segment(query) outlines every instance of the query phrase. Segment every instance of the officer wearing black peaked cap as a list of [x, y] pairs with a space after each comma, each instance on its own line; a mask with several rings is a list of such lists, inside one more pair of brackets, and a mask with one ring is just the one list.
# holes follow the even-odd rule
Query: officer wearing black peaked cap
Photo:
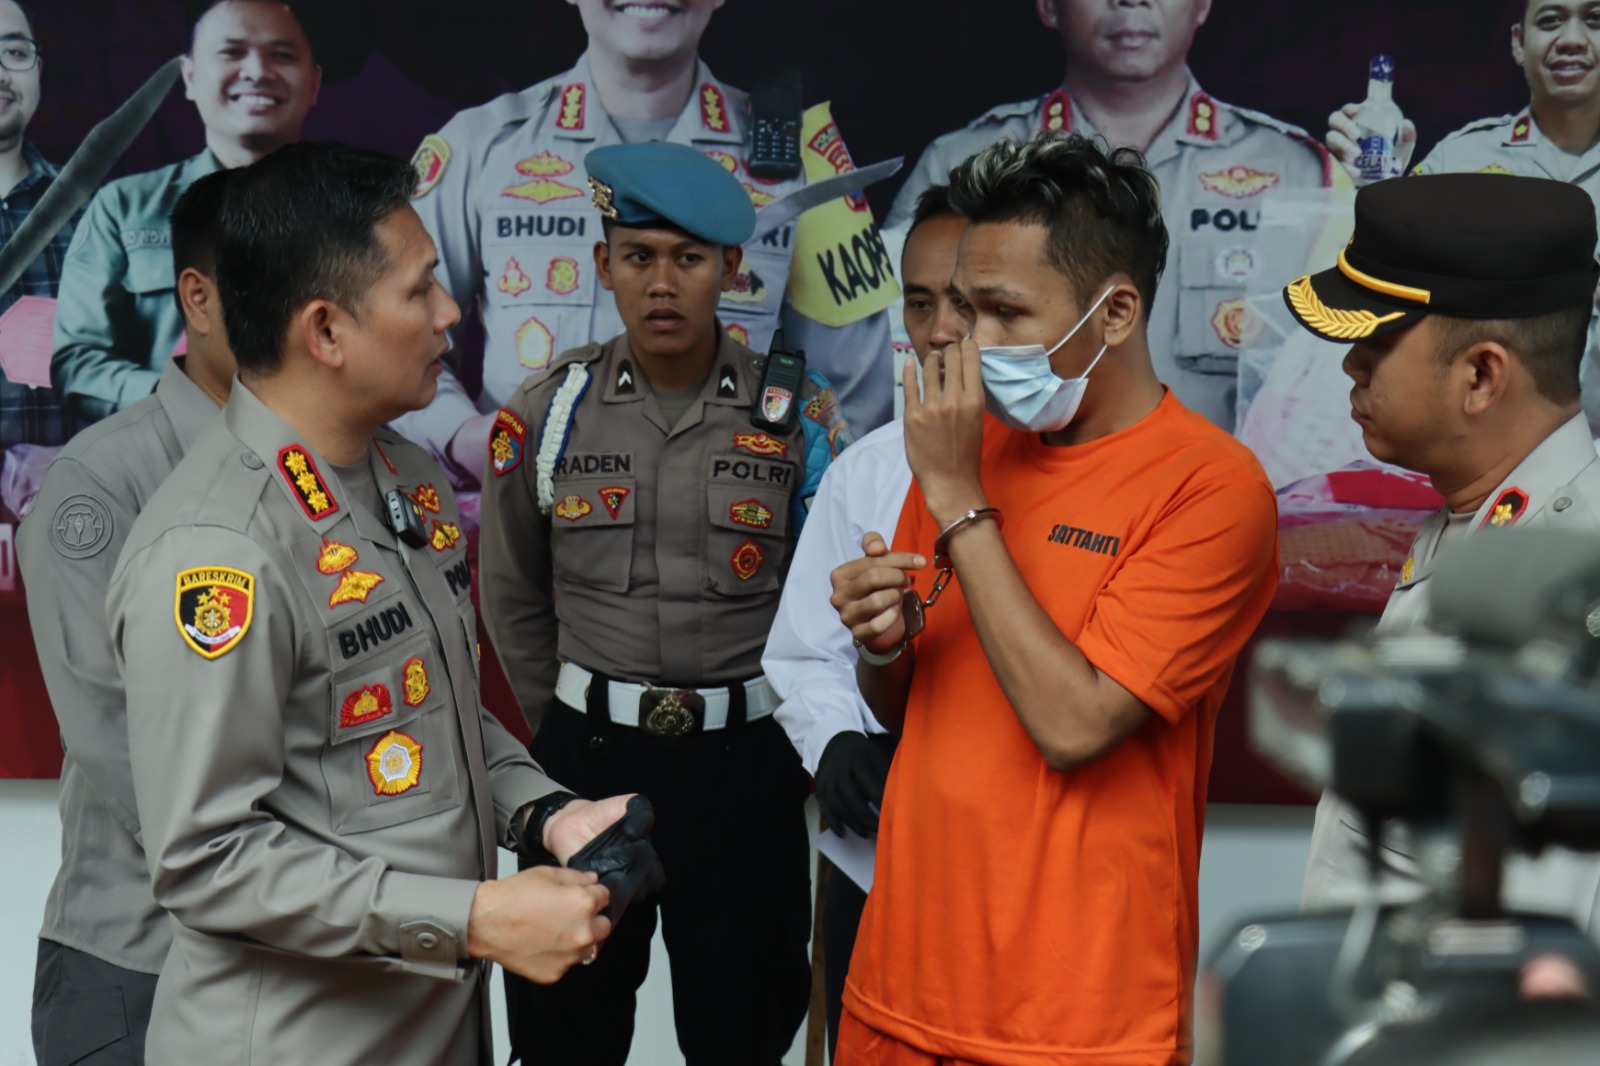
[[[1592, 202], [1580, 188], [1553, 180], [1477, 173], [1417, 176], [1374, 184], [1357, 193], [1354, 235], [1331, 269], [1295, 280], [1283, 289], [1287, 306], [1303, 326], [1328, 340], [1352, 342], [1343, 367], [1352, 380], [1351, 412], [1373, 457], [1426, 474], [1447, 503], [1423, 523], [1378, 626], [1382, 633], [1424, 628], [1430, 623], [1429, 579], [1438, 550], [1458, 538], [1531, 525], [1600, 535], [1600, 464], [1580, 407], [1579, 376], [1600, 268], [1595, 260], [1596, 226]], [[1600, 931], [1600, 860], [1550, 848], [1536, 860], [1517, 855], [1507, 865], [1504, 898], [1509, 908], [1567, 916], [1594, 938]], [[1339, 798], [1326, 793], [1319, 805], [1302, 901], [1308, 907], [1347, 906], [1373, 891], [1367, 868], [1368, 841], [1361, 820]], [[1410, 837], [1387, 828], [1377, 889], [1387, 902], [1420, 895]]]

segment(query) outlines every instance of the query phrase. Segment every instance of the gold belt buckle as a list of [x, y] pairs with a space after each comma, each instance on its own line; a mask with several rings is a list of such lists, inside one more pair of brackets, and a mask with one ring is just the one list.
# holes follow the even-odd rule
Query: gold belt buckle
[[705, 704], [704, 696], [694, 690], [648, 688], [640, 695], [640, 728], [651, 735], [663, 737], [679, 737], [698, 732], [703, 728]]

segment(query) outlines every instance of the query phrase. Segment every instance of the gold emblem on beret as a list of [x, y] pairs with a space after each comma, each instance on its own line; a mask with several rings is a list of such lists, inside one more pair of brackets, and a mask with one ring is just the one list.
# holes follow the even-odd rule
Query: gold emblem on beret
[[590, 176], [588, 184], [593, 193], [593, 204], [606, 219], [614, 219], [618, 217], [618, 213], [614, 205], [614, 193], [612, 187]]
[[1382, 316], [1366, 310], [1346, 310], [1331, 308], [1322, 302], [1315, 292], [1309, 274], [1290, 284], [1286, 290], [1292, 308], [1306, 324], [1326, 337], [1339, 340], [1352, 340], [1367, 338], [1382, 324], [1402, 317], [1405, 312], [1398, 311]]

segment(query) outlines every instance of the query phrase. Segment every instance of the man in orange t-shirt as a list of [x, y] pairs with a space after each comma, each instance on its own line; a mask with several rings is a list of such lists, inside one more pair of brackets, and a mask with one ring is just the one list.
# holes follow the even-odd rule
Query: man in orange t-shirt
[[[952, 203], [972, 221], [961, 242], [954, 283], [971, 309], [972, 337], [929, 358], [920, 395], [914, 374], [906, 373], [905, 449], [915, 477], [891, 550], [876, 532], [864, 537], [865, 556], [833, 571], [834, 604], [858, 643], [860, 688], [880, 721], [903, 734], [881, 811], [877, 874], [851, 962], [836, 1060], [843, 1066], [956, 1063], [1159, 1066], [1190, 1061], [1200, 841], [1215, 722], [1238, 653], [1269, 605], [1276, 583], [1276, 510], [1270, 485], [1248, 450], [1181, 404], [1155, 376], [1144, 328], [1168, 246], [1155, 181], [1134, 152], [1107, 153], [1084, 138], [1044, 138], [989, 147], [952, 172]], [[943, 566], [954, 574], [936, 601], [919, 612], [909, 599], [931, 599]], [[984, 406], [1002, 423], [984, 431]]]

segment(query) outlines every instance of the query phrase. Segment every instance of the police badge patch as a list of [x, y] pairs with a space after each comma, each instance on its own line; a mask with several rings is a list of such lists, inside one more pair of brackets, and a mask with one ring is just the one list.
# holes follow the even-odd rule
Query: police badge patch
[[102, 551], [111, 541], [115, 528], [114, 520], [108, 508], [101, 500], [87, 494], [76, 494], [67, 498], [59, 505], [51, 519], [50, 542], [59, 555], [71, 559], [83, 559], [92, 557]]
[[365, 603], [372, 589], [383, 582], [384, 578], [376, 573], [353, 570], [348, 570], [342, 573], [339, 583], [330, 595], [328, 602], [330, 608], [349, 602], [358, 602]]
[[393, 710], [392, 700], [387, 686], [378, 683], [364, 686], [346, 697], [340, 707], [340, 728], [350, 728], [389, 715]]
[[555, 515], [569, 521], [576, 521], [592, 512], [592, 506], [578, 494], [570, 494], [565, 496], [555, 509]]
[[761, 529], [771, 528], [774, 516], [772, 511], [756, 499], [751, 498], [731, 504], [729, 515], [730, 521], [743, 526]]
[[742, 580], [748, 580], [758, 572], [764, 561], [764, 553], [754, 540], [745, 540], [735, 550], [729, 561], [736, 575]]
[[248, 630], [253, 616], [254, 576], [239, 570], [225, 567], [200, 567], [181, 571], [176, 575], [175, 618], [180, 634], [187, 645], [205, 659], [216, 659], [238, 645]]
[[366, 755], [367, 773], [376, 794], [388, 796], [398, 795], [408, 791], [419, 783], [423, 752], [422, 745], [410, 736], [402, 732], [391, 730], [376, 742]]
[[437, 135], [427, 135], [414, 153], [412, 164], [417, 176], [417, 182], [412, 195], [414, 199], [426, 195], [441, 179], [450, 158], [451, 150], [447, 142]]
[[323, 575], [332, 575], [342, 572], [358, 561], [359, 557], [355, 549], [341, 542], [324, 540], [323, 545], [318, 557], [317, 568]]
[[763, 394], [761, 407], [764, 420], [773, 423], [782, 423], [786, 419], [794, 398], [793, 391], [770, 385]]
[[520, 464], [523, 453], [526, 427], [522, 420], [503, 407], [497, 415], [490, 437], [490, 451], [493, 467], [497, 476], [504, 476]]
[[420, 657], [413, 657], [404, 664], [403, 671], [404, 701], [407, 706], [416, 707], [425, 700], [430, 691], [430, 685], [424, 664]]
[[623, 486], [607, 486], [598, 490], [601, 501], [610, 517], [614, 520], [618, 518], [622, 505], [630, 493], [630, 489]]
[[771, 456], [787, 458], [789, 447], [787, 442], [763, 432], [754, 432], [750, 433], [736, 432], [733, 436], [733, 449], [764, 457]]

